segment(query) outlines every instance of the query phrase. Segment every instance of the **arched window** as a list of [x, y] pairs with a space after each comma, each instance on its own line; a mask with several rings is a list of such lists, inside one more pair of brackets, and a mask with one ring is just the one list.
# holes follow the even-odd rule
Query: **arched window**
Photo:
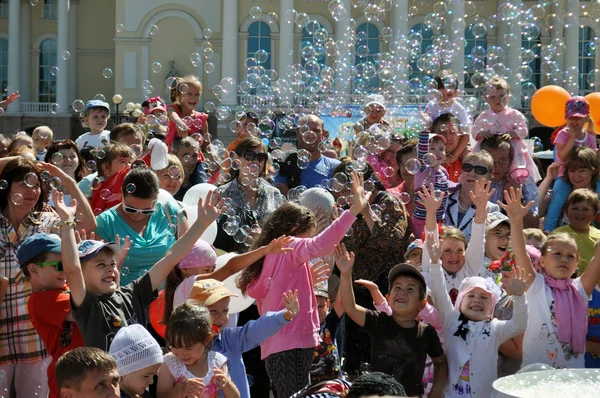
[[[465, 71], [471, 76], [475, 73], [483, 71], [486, 65], [487, 45], [487, 33], [483, 30], [479, 29], [479, 24], [470, 24], [465, 30], [465, 49], [464, 53], [465, 61]], [[464, 84], [465, 91], [475, 89], [469, 78]], [[453, 71], [456, 73], [460, 73], [460, 71]]]
[[411, 55], [410, 64], [412, 68], [412, 74], [410, 75], [410, 79], [419, 78], [422, 82], [424, 78], [428, 77], [428, 73], [425, 71], [420, 71], [417, 66], [417, 62], [420, 56], [421, 55], [426, 53], [428, 49], [430, 49], [433, 44], [433, 31], [430, 29], [424, 29], [423, 24], [416, 24], [410, 29], [409, 38], [414, 33], [420, 33], [422, 38], [420, 49], [420, 54], [412, 49], [411, 48], [410, 55]]
[[579, 77], [578, 82], [580, 94], [585, 95], [594, 91], [595, 84], [596, 82], [594, 76], [588, 76], [595, 68], [595, 59], [597, 48], [597, 43], [595, 39], [595, 33], [593, 29], [587, 26], [584, 26], [579, 28], [579, 63], [578, 61]]
[[[371, 75], [374, 70], [375, 74], [371, 76], [368, 82], [367, 91], [375, 89], [379, 87], [379, 78], [377, 74], [377, 66], [375, 60], [375, 56], [379, 51], [379, 31], [376, 25], [369, 23], [364, 23], [357, 27], [357, 35], [355, 65], [366, 64], [367, 66], [366, 70], [372, 71], [367, 75]], [[359, 56], [362, 54], [366, 54], [366, 56]], [[366, 47], [369, 51], [364, 51]]]
[[252, 23], [248, 29], [248, 46], [247, 57], [255, 57], [256, 52], [259, 50], [263, 50], [267, 52], [268, 56], [267, 60], [263, 63], [259, 64], [267, 70], [271, 69], [272, 62], [271, 60], [272, 56], [271, 45], [271, 30], [267, 23], [259, 21]]
[[8, 78], [8, 40], [1, 37], [0, 42], [0, 99], [5, 99], [8, 94]]
[[56, 102], [56, 76], [51, 73], [51, 69], [56, 66], [57, 60], [57, 44], [55, 39], [46, 39], [40, 44], [39, 67], [39, 94], [38, 101], [44, 103], [51, 103]]

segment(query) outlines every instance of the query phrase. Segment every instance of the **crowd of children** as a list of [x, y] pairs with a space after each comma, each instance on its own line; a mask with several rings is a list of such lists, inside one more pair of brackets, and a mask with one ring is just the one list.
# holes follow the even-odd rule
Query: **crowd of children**
[[[339, 173], [322, 165], [312, 170], [315, 186], [288, 186], [280, 202], [267, 213], [262, 201], [280, 166], [289, 168], [298, 182], [309, 160], [341, 156], [341, 147], [324, 140], [315, 144], [313, 126], [324, 127], [317, 115], [297, 127], [300, 144], [296, 165], [285, 164], [279, 145], [254, 146], [262, 121], [258, 110], [235, 113], [238, 138], [227, 147], [209, 134], [209, 115], [196, 111], [203, 87], [195, 75], [170, 80], [170, 105], [157, 96], [143, 103], [144, 116], [107, 130], [111, 107], [101, 99], [87, 101], [81, 115], [87, 132], [72, 140], [55, 141], [53, 131], [46, 126], [0, 139], [0, 257], [4, 271], [0, 278], [3, 323], [0, 328], [0, 395], [67, 397], [267, 397], [350, 397], [379, 392], [417, 397], [490, 397], [495, 379], [517, 372], [523, 366], [540, 363], [557, 368], [600, 367], [600, 230], [596, 228], [600, 205], [600, 164], [588, 102], [579, 96], [567, 101], [564, 125], [553, 138], [556, 162], [546, 170], [539, 169], [529, 145], [526, 118], [509, 104], [510, 89], [504, 78], [491, 78], [482, 90], [488, 108], [475, 118], [461, 104], [456, 73], [445, 69], [434, 78], [438, 94], [422, 111], [422, 129], [415, 138], [397, 136], [385, 119], [385, 99], [369, 95]], [[346, 244], [351, 236], [356, 251], [376, 232], [406, 230], [405, 262], [387, 267], [379, 278], [368, 279]], [[206, 234], [219, 218], [219, 227], [245, 249], [219, 264], [220, 248], [208, 244]], [[352, 321], [368, 340], [371, 358], [362, 358], [344, 346], [346, 321]], [[235, 178], [241, 192], [208, 190], [191, 207], [187, 199], [203, 183], [225, 184]], [[230, 312], [243, 296], [252, 297], [255, 319], [241, 322]], [[361, 360], [361, 376], [344, 372], [346, 359]], [[272, 388], [254, 390], [262, 365]], [[243, 207], [246, 220], [255, 220], [254, 225], [242, 225], [236, 206]], [[126, 213], [134, 220], [135, 228], [119, 222]], [[260, 349], [259, 367], [247, 358]], [[368, 290], [373, 303], [356, 300]], [[382, 195], [392, 195], [393, 200], [381, 201]], [[390, 218], [391, 209], [403, 216]], [[157, 187], [144, 191], [144, 184]]]

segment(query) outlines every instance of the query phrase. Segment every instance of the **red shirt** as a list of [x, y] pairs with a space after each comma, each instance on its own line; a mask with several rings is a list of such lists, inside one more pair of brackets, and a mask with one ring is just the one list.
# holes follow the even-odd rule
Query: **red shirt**
[[443, 166], [447, 171], [448, 172], [449, 180], [458, 183], [462, 170], [462, 161], [460, 158], [458, 159], [452, 163], [444, 163]]
[[91, 208], [96, 216], [104, 211], [113, 207], [122, 202], [122, 188], [125, 177], [130, 170], [130, 165], [101, 183], [98, 188], [93, 191], [91, 200], [90, 201]]
[[[201, 134], [203, 127], [207, 124], [208, 114], [195, 111], [190, 116], [194, 119], [194, 124], [188, 126], [188, 135], [191, 136], [192, 134], [199, 133]], [[172, 144], [175, 138], [179, 136], [176, 124], [173, 120], [169, 120], [167, 130], [166, 143], [169, 149], [169, 153], [171, 150]], [[176, 104], [170, 104], [168, 108], [172, 107], [180, 118], [184, 119], [184, 116], [182, 115], [181, 108]]]
[[84, 346], [84, 339], [76, 323], [70, 322], [65, 319], [67, 315], [71, 310], [70, 303], [70, 294], [66, 286], [63, 291], [55, 290], [45, 290], [33, 292], [29, 298], [28, 303], [29, 314], [33, 325], [46, 346], [48, 353], [53, 357], [47, 371], [48, 381], [50, 392], [49, 398], [58, 398], [60, 394], [57, 386], [55, 374], [55, 365], [58, 358], [65, 353], [75, 348]]

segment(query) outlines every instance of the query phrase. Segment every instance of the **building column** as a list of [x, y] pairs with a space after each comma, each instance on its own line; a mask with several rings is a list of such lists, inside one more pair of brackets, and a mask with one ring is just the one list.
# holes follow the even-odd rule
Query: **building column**
[[565, 72], [574, 67], [576, 72], [573, 80], [565, 83], [565, 88], [572, 95], [579, 95], [579, 44], [579, 2], [575, 1], [566, 1], [564, 17], [570, 22], [565, 28], [564, 37], [565, 49], [564, 72]]
[[348, 39], [345, 33], [345, 21], [350, 18], [350, 15], [352, 8], [350, 0], [344, 0], [340, 1], [346, 12], [346, 18], [335, 21], [335, 40], [338, 47], [338, 54], [335, 58], [340, 61], [344, 67], [337, 69], [336, 84], [336, 89], [339, 94], [349, 94], [351, 89], [349, 71], [352, 64], [352, 52], [348, 47]]
[[286, 66], [294, 64], [294, 60], [292, 52], [294, 48], [294, 23], [288, 23], [284, 17], [287, 10], [294, 9], [294, 0], [280, 0], [280, 28], [279, 51], [279, 62], [278, 69], [281, 75], [285, 77]]
[[57, 66], [59, 70], [57, 77], [57, 85], [56, 102], [59, 106], [59, 113], [65, 113], [69, 112], [69, 105], [68, 101], [69, 89], [69, 62], [63, 58], [62, 53], [65, 51], [69, 51], [69, 12], [70, 4], [69, 0], [58, 0], [58, 15], [57, 54]]
[[[520, 23], [515, 20], [509, 22], [508, 32], [516, 38], [514, 42], [508, 43], [506, 65], [512, 72], [512, 77], [507, 80], [509, 84], [513, 101], [511, 106], [518, 108], [521, 106], [521, 81], [517, 78], [518, 70], [521, 65], [521, 36], [522, 32]], [[520, 0], [511, 0], [510, 2], [513, 6], [518, 7], [520, 6], [521, 2]]]
[[69, 47], [70, 57], [68, 61], [69, 79], [69, 88], [68, 101], [70, 105], [77, 97], [77, 75], [78, 53], [77, 54], [78, 46], [78, 10], [79, 0], [70, 0], [69, 21], [69, 32], [72, 32], [69, 36]]
[[[463, 89], [464, 85], [462, 79], [464, 68], [464, 61], [465, 57], [464, 48], [465, 41], [464, 36], [464, 31], [454, 32], [454, 30], [450, 29], [450, 37], [449, 37], [451, 44], [454, 48], [454, 53], [450, 65], [451, 69], [459, 76], [459, 87]], [[463, 18], [465, 14], [464, 0], [456, 0], [451, 3], [452, 18]], [[448, 25], [452, 26], [452, 21], [448, 21]]]
[[[505, 45], [505, 38], [509, 31], [508, 26], [508, 22], [504, 20], [504, 21], [499, 19], [496, 28], [496, 41], [495, 45], [502, 47], [506, 50]], [[503, 57], [497, 57], [493, 63], [488, 63], [492, 65], [501, 63], [506, 65], [507, 54], [506, 56], [507, 51], [504, 51]], [[488, 45], [490, 44], [488, 41]]]
[[[238, 84], [239, 50], [239, 31], [238, 27], [239, 19], [239, 0], [224, 0], [222, 13], [223, 17], [222, 54], [222, 65], [221, 63], [222, 78], [232, 77]], [[227, 105], [237, 105], [237, 91], [226, 93], [223, 97], [223, 103]]]
[[21, 44], [20, 63], [21, 67], [20, 86], [20, 92], [21, 102], [30, 102], [31, 88], [31, 59], [30, 55], [31, 39], [30, 31], [31, 25], [31, 6], [28, 0], [23, 0], [21, 4]]
[[[9, 11], [8, 58], [8, 83], [9, 91], [7, 94], [20, 90], [20, 61], [21, 31], [20, 33], [21, 18], [20, 14], [21, 10], [21, 4], [20, 0], [9, 0]], [[21, 110], [20, 100], [15, 100], [8, 108], [8, 112], [20, 112]]]

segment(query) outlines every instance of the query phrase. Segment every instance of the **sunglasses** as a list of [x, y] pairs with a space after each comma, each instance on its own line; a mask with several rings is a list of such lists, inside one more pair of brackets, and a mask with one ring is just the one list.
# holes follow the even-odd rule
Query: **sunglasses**
[[123, 208], [126, 213], [132, 214], [139, 213], [143, 215], [150, 215], [154, 213], [155, 209], [143, 209], [143, 210], [128, 206], [123, 203]]
[[462, 166], [462, 171], [467, 172], [471, 172], [473, 169], [477, 175], [484, 175], [488, 174], [489, 170], [486, 167], [482, 166], [474, 166], [473, 164], [467, 163], [463, 163]]
[[257, 153], [253, 151], [246, 151], [243, 155], [244, 158], [248, 161], [253, 161], [257, 159], [260, 162], [265, 162], [268, 158], [268, 154], [263, 152]]
[[61, 261], [47, 261], [45, 262], [40, 262], [34, 263], [35, 265], [43, 267], [46, 266], [53, 266], [56, 270], [58, 272], [62, 272], [63, 270], [63, 265]]

